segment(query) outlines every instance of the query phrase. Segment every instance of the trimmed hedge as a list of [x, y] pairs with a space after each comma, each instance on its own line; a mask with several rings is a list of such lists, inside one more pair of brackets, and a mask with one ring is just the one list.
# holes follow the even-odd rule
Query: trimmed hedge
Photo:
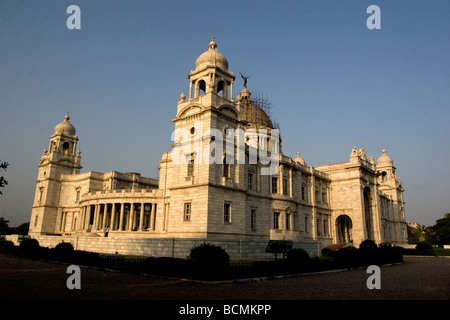
[[190, 252], [189, 259], [192, 264], [192, 270], [193, 274], [196, 278], [209, 280], [214, 279], [223, 278], [229, 271], [229, 265], [230, 259], [228, 254], [222, 247], [211, 244], [205, 242], [205, 243], [193, 247]]
[[362, 267], [374, 264], [378, 265], [403, 261], [404, 248], [398, 247], [393, 247], [386, 245], [378, 247], [369, 241], [362, 244], [359, 249], [352, 247], [346, 247], [335, 250], [324, 248], [322, 251], [323, 257], [312, 259], [304, 249], [292, 249], [287, 252], [285, 260], [255, 261], [234, 261], [230, 264], [230, 257], [222, 247], [206, 243], [193, 247], [187, 259], [164, 257], [130, 257], [118, 255], [107, 255], [91, 252], [75, 250], [70, 243], [60, 243], [54, 248], [40, 247], [38, 242], [34, 239], [24, 239], [20, 246], [16, 246], [10, 241], [0, 241], [0, 253], [13, 254], [26, 257], [50, 260], [114, 270], [130, 273], [140, 273], [173, 277], [207, 280], [219, 280], [252, 277], [265, 277], [345, 268]]

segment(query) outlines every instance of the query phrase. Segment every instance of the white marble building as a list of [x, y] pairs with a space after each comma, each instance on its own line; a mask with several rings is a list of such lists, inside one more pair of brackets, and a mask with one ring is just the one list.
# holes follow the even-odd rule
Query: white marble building
[[218, 50], [213, 37], [207, 50], [196, 59], [195, 71], [190, 71], [188, 96], [182, 91], [173, 120], [175, 127], [172, 150], [163, 154], [159, 165], [159, 179], [146, 178], [137, 173], [121, 173], [115, 171], [104, 173], [90, 171], [81, 173], [81, 155], [77, 148], [78, 137], [68, 115], [57, 125], [41, 158], [36, 186], [36, 193], [31, 214], [29, 235], [39, 240], [42, 245], [52, 246], [62, 241], [72, 242], [77, 249], [103, 252], [171, 256], [186, 256], [193, 244], [205, 241], [222, 245], [234, 257], [246, 258], [267, 256], [265, 248], [269, 240], [292, 240], [294, 247], [302, 247], [316, 255], [323, 246], [340, 243], [353, 243], [356, 247], [365, 239], [371, 239], [378, 243], [402, 244], [407, 242], [402, 185], [392, 161], [384, 150], [376, 162], [373, 157], [366, 157], [364, 148], [351, 150], [348, 162], [319, 166], [309, 166], [299, 155], [294, 159], [283, 154], [278, 131], [267, 114], [252, 98], [246, 85], [235, 98], [235, 75], [228, 70], [228, 61]]

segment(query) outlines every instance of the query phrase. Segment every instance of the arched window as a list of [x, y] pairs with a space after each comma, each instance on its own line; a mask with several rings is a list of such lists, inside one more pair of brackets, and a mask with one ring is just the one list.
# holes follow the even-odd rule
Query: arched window
[[206, 92], [206, 82], [204, 80], [200, 80], [198, 83], [198, 96], [201, 96], [205, 94]]
[[353, 239], [352, 238], [352, 222], [351, 218], [347, 215], [340, 215], [336, 220], [336, 225], [337, 243], [352, 243]]
[[217, 95], [222, 97], [225, 98], [226, 98], [225, 88], [225, 84], [222, 80], [217, 83]]
[[69, 153], [69, 148], [70, 146], [68, 142], [65, 142], [62, 147], [63, 153], [64, 155], [68, 155]]
[[388, 177], [387, 172], [383, 171], [381, 174], [382, 180], [382, 182], [384, 182], [388, 181]]

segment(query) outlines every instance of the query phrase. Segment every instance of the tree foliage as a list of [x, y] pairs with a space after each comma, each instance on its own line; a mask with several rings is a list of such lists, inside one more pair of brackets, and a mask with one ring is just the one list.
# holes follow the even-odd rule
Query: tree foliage
[[13, 229], [8, 226], [9, 221], [2, 217], [0, 217], [0, 235], [11, 234], [12, 230]]
[[[5, 180], [3, 176], [0, 176], [0, 188], [2, 188], [9, 184], [8, 183], [7, 180]], [[0, 161], [0, 171], [4, 170], [5, 171], [9, 164], [10, 163]], [[2, 194], [1, 190], [0, 192], [0, 196]]]
[[430, 227], [430, 232], [432, 236], [432, 243], [438, 245], [450, 244], [450, 213], [446, 213], [443, 218], [437, 220], [434, 226]]

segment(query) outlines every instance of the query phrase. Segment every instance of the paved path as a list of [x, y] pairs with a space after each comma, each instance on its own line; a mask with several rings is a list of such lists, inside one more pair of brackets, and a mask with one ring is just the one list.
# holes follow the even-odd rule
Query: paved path
[[130, 275], [104, 271], [88, 268], [81, 268], [81, 290], [68, 290], [65, 282], [69, 276], [66, 272], [68, 265], [23, 259], [0, 254], [0, 299], [14, 299], [113, 300], [154, 300], [158, 299], [165, 300], [281, 300], [325, 299], [354, 300], [401, 300], [405, 299], [430, 300], [450, 300], [450, 258], [414, 257], [405, 257], [405, 264], [381, 267], [381, 290], [369, 290], [366, 285], [366, 280], [370, 275], [363, 269], [271, 280], [214, 284], [206, 284], [180, 280], [161, 279], [147, 276]]

